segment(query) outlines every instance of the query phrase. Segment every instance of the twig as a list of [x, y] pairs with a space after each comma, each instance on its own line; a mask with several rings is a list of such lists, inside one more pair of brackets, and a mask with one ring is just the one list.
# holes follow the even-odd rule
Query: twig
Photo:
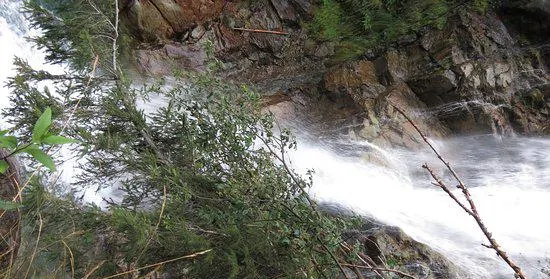
[[112, 56], [113, 72], [116, 76], [117, 70], [117, 52], [118, 48], [117, 46], [117, 42], [119, 35], [118, 27], [119, 23], [119, 5], [118, 0], [114, 0], [115, 4], [115, 20], [113, 28], [114, 30], [114, 38], [112, 41]]
[[346, 272], [345, 271], [342, 264], [340, 263], [334, 254], [322, 241], [319, 236], [317, 236], [317, 240], [320, 242], [323, 247], [335, 262], [343, 275], [346, 279], [350, 279]]
[[196, 227], [187, 227], [187, 229], [199, 232], [200, 233], [215, 235], [219, 235], [222, 236], [227, 237], [227, 235], [223, 233], [221, 233], [214, 231], [210, 230], [206, 230]]
[[[481, 230], [491, 245], [482, 244], [482, 246], [495, 250], [498, 256], [502, 258], [514, 271], [517, 278], [526, 279], [519, 266], [518, 266], [508, 257], [507, 253], [500, 248], [500, 246], [489, 231], [477, 211], [470, 210], [457, 199], [448, 188], [441, 179], [438, 178], [435, 173], [431, 170], [427, 164], [424, 164], [423, 166], [437, 182], [437, 185], [441, 188], [460, 206], [471, 216], [473, 217]], [[459, 185], [469, 203], [474, 204], [469, 193], [468, 188], [463, 188]]]
[[[359, 252], [360, 253], [355, 253], [355, 254], [360, 261], [365, 265], [371, 267], [375, 266], [376, 265], [372, 259], [370, 257], [363, 254]], [[353, 251], [346, 242], [342, 242], [344, 243], [340, 243], [341, 247], [348, 253], [354, 252]], [[380, 277], [384, 279], [386, 279], [386, 276], [378, 271], [377, 270], [373, 270], [374, 273]]]
[[414, 128], [422, 138], [424, 142], [428, 145], [441, 162], [445, 165], [452, 175], [457, 181], [459, 184], [459, 188], [463, 189], [464, 194], [470, 204], [470, 209], [471, 207], [472, 212], [477, 213], [477, 209], [474, 203], [469, 197], [470, 195], [468, 191], [464, 191], [467, 188], [458, 175], [450, 165], [441, 155], [429, 141], [427, 137], [424, 134], [408, 115], [402, 110], [396, 106], [392, 105], [398, 112], [406, 118], [406, 119]]
[[436, 182], [437, 183], [431, 183], [435, 186], [439, 187], [445, 192], [468, 214], [472, 216], [474, 215], [474, 213], [460, 201], [444, 183], [426, 163], [421, 166], [428, 171], [432, 177]]
[[356, 265], [350, 264], [345, 264], [344, 262], [343, 266], [356, 268], [372, 270], [373, 271], [379, 271], [390, 272], [404, 277], [413, 279], [417, 279], [417, 278], [411, 275], [401, 271], [393, 269], [386, 268], [382, 268], [369, 266]]
[[[157, 223], [156, 223], [154, 232], [157, 232], [159, 228], [162, 221], [167, 200], [167, 189], [165, 184], [163, 187], [163, 199], [159, 216]], [[136, 262], [140, 261], [139, 260], [143, 255], [153, 238], [153, 232], [148, 239], [146, 244], [139, 255], [135, 261]]]
[[240, 28], [233, 28], [233, 30], [244, 31], [246, 32], [259, 33], [273, 34], [280, 35], [289, 35], [289, 33], [288, 32], [272, 30], [258, 29]]
[[124, 275], [135, 272], [145, 269], [162, 265], [169, 263], [186, 259], [191, 259], [203, 255], [212, 251], [212, 249], [201, 251], [196, 253], [180, 257], [165, 261], [149, 265], [143, 267], [137, 268], [120, 273], [106, 277], [101, 278], [103, 279], [107, 279], [119, 277], [123, 275]]
[[8, 154], [1, 157], [0, 156], [0, 160], [4, 160], [16, 154], [22, 150], [30, 146], [33, 143], [28, 143], [18, 147], [14, 150]]
[[[305, 197], [310, 207], [314, 212], [319, 219], [321, 218], [321, 214], [317, 208], [316, 204], [311, 197], [298, 178], [297, 178], [288, 164], [286, 159], [284, 156], [285, 152], [284, 147], [281, 143], [281, 156], [276, 152], [262, 136], [257, 137], [262, 141], [269, 151], [282, 165], [285, 170], [289, 175], [291, 179], [296, 185], [299, 189], [303, 197]], [[347, 279], [349, 279], [349, 277], [340, 263], [334, 254], [322, 240], [317, 236], [316, 238], [321, 245], [328, 253], [332, 259], [336, 264], [343, 275]], [[292, 212], [298, 217], [300, 217], [290, 209], [288, 209]]]
[[72, 277], [70, 278], [75, 278], [74, 273], [75, 275], [75, 264], [74, 255], [71, 248], [68, 245], [63, 239], [62, 241], [63, 245], [68, 249], [70, 255], [70, 259], [71, 273]]
[[25, 274], [24, 278], [28, 278], [28, 275], [35, 257], [37, 252], [38, 246], [41, 236], [43, 224], [43, 221], [40, 213], [38, 213], [39, 221], [39, 228], [37, 238], [34, 249], [29, 262], [27, 270]]
[[85, 275], [82, 279], [87, 279], [96, 271], [106, 262], [106, 260], [102, 260], [100, 263], [95, 266], [87, 273]]
[[449, 189], [439, 177], [431, 170], [427, 164], [422, 165], [427, 170], [437, 183], [437, 185], [441, 188], [463, 209], [471, 216], [473, 217], [490, 244], [491, 245], [482, 245], [496, 251], [497, 255], [505, 261], [514, 272], [516, 277], [522, 279], [528, 278], [523, 273], [520, 267], [515, 264], [508, 256], [506, 252], [500, 248], [500, 246], [489, 231], [485, 225], [477, 210], [476, 206], [466, 185], [465, 185], [451, 166], [440, 154], [428, 140], [424, 134], [418, 127], [401, 109], [394, 105], [391, 105], [402, 115], [403, 115], [437, 156], [440, 161], [443, 162], [446, 167], [459, 184], [457, 187], [461, 190], [469, 205], [469, 208], [464, 205]]

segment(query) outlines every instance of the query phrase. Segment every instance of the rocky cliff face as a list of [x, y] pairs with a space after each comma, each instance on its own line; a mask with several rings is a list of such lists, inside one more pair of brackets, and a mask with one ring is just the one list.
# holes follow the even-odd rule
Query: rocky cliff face
[[[322, 133], [345, 122], [348, 133], [359, 138], [365, 138], [380, 144], [412, 147], [418, 144], [419, 138], [402, 116], [397, 113], [393, 106], [402, 107], [430, 136], [442, 136], [453, 133], [550, 134], [550, 87], [548, 83], [548, 47], [542, 47], [548, 40], [548, 22], [543, 15], [548, 15], [548, 1], [526, 1], [522, 4], [506, 5], [498, 11], [483, 15], [465, 12], [452, 16], [444, 30], [426, 30], [416, 35], [404, 37], [390, 49], [379, 53], [367, 52], [358, 60], [333, 65], [331, 58], [335, 47], [333, 43], [316, 41], [308, 36], [305, 24], [312, 16], [316, 2], [307, 0], [264, 1], [190, 1], [142, 0], [127, 2], [123, 12], [129, 26], [144, 44], [136, 52], [136, 64], [142, 72], [152, 75], [170, 75], [173, 70], [205, 70], [209, 50], [226, 65], [220, 74], [235, 81], [253, 84], [268, 95], [272, 95], [268, 101], [273, 111], [281, 116], [298, 116]], [[239, 28], [282, 31], [288, 35], [244, 31]], [[523, 12], [533, 15], [530, 28], [519, 28], [524, 22]]]

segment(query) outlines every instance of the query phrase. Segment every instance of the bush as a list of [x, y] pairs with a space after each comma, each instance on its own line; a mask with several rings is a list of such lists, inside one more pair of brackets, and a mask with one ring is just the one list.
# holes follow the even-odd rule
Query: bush
[[[70, 65], [62, 76], [34, 70], [21, 60], [16, 60], [18, 75], [9, 81], [14, 106], [4, 113], [21, 134], [28, 136], [37, 112], [49, 107], [56, 118], [69, 120], [65, 132], [82, 143], [75, 151], [83, 157], [80, 177], [73, 187], [118, 187], [122, 193], [122, 202], [111, 202], [105, 211], [91, 205], [84, 205], [70, 193], [55, 196], [50, 189], [63, 186], [50, 181], [47, 172], [31, 180], [24, 196], [23, 233], [23, 253], [31, 257], [20, 257], [17, 263], [3, 273], [7, 278], [33, 276], [103, 277], [118, 273], [142, 276], [153, 271], [175, 277], [210, 278], [243, 278], [276, 277], [301, 278], [334, 277], [338, 267], [333, 251], [339, 249], [340, 233], [353, 223], [343, 219], [327, 216], [317, 210], [306, 191], [312, 182], [299, 176], [287, 165], [285, 154], [297, 144], [288, 132], [274, 133], [273, 117], [260, 113], [259, 96], [244, 86], [234, 85], [212, 77], [212, 73], [195, 75], [185, 74], [167, 87], [161, 82], [140, 87], [125, 76], [118, 62], [120, 45], [113, 46], [106, 36], [119, 43], [114, 17], [112, 1], [49, 1], [47, 10], [37, 1], [30, 1], [26, 6], [34, 25], [44, 29], [44, 34], [33, 40], [48, 53], [47, 62]], [[150, 95], [166, 97], [168, 104], [148, 116], [136, 106], [136, 99]], [[58, 90], [54, 93], [37, 86], [43, 81], [53, 82]], [[81, 20], [91, 14], [99, 24]]]

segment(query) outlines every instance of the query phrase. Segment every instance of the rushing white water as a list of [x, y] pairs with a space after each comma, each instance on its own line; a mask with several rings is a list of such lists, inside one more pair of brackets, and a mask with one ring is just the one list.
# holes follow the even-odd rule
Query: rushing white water
[[[296, 152], [292, 154], [292, 164], [300, 170], [315, 169], [313, 194], [318, 200], [336, 203], [389, 224], [399, 226], [408, 234], [442, 252], [459, 265], [467, 269], [471, 278], [513, 278], [512, 274], [492, 251], [479, 245], [485, 241], [474, 221], [468, 216], [442, 191], [430, 184], [430, 177], [420, 166], [426, 161], [442, 174], [444, 168], [428, 150], [410, 151], [397, 149], [385, 150], [364, 142], [356, 142], [346, 139], [327, 141], [312, 141], [312, 137], [305, 136]], [[546, 264], [544, 260], [550, 256], [550, 223], [546, 219], [550, 211], [550, 139], [520, 138], [506, 138], [500, 139], [490, 136], [478, 136], [451, 139], [435, 143], [450, 162], [455, 163], [456, 169], [470, 187], [481, 214], [490, 230], [501, 244], [532, 278], [548, 278], [539, 270]], [[19, 1], [0, 0], [0, 39], [2, 46], [0, 53], [0, 83], [4, 84], [8, 76], [14, 74], [11, 64], [14, 54], [27, 59], [33, 66], [44, 67], [41, 53], [30, 47], [23, 37], [30, 32], [22, 16], [18, 13]], [[8, 106], [8, 90], [3, 85], [0, 90], [0, 108]], [[86, 190], [87, 200], [98, 200], [109, 192], [96, 194]], [[71, 174], [70, 167], [65, 167], [66, 173]]]
[[[15, 1], [0, 0], [0, 42], [2, 42], [2, 47], [0, 53], [0, 108], [5, 108], [8, 104], [8, 90], [4, 85], [8, 77], [14, 74], [12, 65], [14, 55], [22, 56], [29, 55], [31, 54], [30, 48], [23, 38], [27, 33], [26, 23], [21, 15], [17, 12], [20, 5]], [[0, 125], [5, 125], [5, 121], [0, 118]]]
[[[312, 168], [316, 170], [312, 192], [318, 200], [336, 203], [375, 218], [387, 224], [398, 226], [414, 238], [442, 252], [460, 266], [467, 268], [471, 278], [513, 278], [512, 272], [496, 257], [494, 252], [479, 245], [486, 242], [475, 222], [464, 212], [440, 189], [430, 184], [430, 177], [420, 166], [426, 162], [443, 174], [443, 167], [429, 151], [386, 150], [382, 152], [364, 143], [343, 140], [334, 144], [306, 143], [293, 154], [293, 164], [301, 169]], [[492, 136], [478, 136], [458, 138], [436, 143], [449, 160], [458, 163], [455, 168], [471, 188], [472, 195], [485, 222], [497, 240], [526, 270], [531, 278], [548, 278], [538, 270], [545, 266], [545, 259], [550, 257], [550, 226], [545, 217], [550, 210], [550, 139], [516, 138], [498, 139]], [[360, 158], [361, 153], [373, 153], [382, 158], [373, 163]]]

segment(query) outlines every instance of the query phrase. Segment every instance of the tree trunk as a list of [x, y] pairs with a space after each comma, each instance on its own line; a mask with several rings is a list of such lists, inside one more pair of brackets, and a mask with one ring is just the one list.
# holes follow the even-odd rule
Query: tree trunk
[[[21, 215], [19, 209], [9, 210], [5, 211], [0, 209], [0, 271], [7, 268], [12, 265], [18, 253], [20, 242], [20, 219]], [[9, 168], [5, 174], [0, 174], [0, 199], [10, 202], [14, 200], [19, 203], [22, 199], [18, 195], [20, 183], [21, 182], [20, 177], [19, 167], [14, 157], [9, 157], [5, 160], [9, 163]], [[4, 149], [0, 149], [0, 158], [7, 156], [8, 152]]]

